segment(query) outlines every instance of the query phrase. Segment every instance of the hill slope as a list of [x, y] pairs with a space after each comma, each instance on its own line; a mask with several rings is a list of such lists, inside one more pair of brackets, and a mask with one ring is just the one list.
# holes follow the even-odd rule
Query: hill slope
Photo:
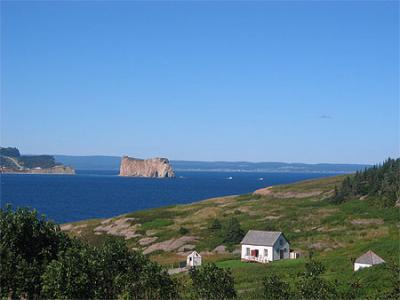
[[[376, 274], [373, 270], [365, 270], [354, 275], [352, 269], [352, 260], [370, 249], [388, 261], [397, 260], [399, 252], [398, 244], [399, 240], [398, 227], [399, 216], [397, 209], [376, 207], [370, 203], [368, 199], [349, 201], [339, 205], [334, 204], [329, 200], [333, 195], [335, 187], [343, 181], [343, 176], [333, 177], [268, 188], [268, 192], [211, 199], [186, 205], [173, 206], [131, 213], [109, 219], [97, 219], [62, 225], [62, 229], [95, 245], [101, 241], [109, 234], [119, 236], [127, 240], [131, 248], [140, 248], [154, 260], [171, 267], [183, 260], [190, 249], [196, 249], [202, 253], [204, 261], [217, 261], [220, 266], [231, 267], [235, 277], [236, 285], [242, 298], [251, 298], [260, 297], [262, 286], [261, 281], [267, 272], [280, 272], [290, 276], [301, 270], [304, 265], [304, 259], [275, 262], [267, 265], [242, 263], [238, 258], [237, 246], [224, 243], [227, 225], [232, 217], [236, 218], [244, 231], [251, 229], [283, 231], [290, 241], [292, 249], [300, 251], [305, 258], [311, 251], [329, 267], [326, 276], [332, 279], [350, 279], [358, 275], [368, 287], [363, 294], [373, 296], [377, 291], [374, 285], [385, 287], [384, 278], [389, 275], [383, 272], [378, 280], [373, 279]], [[211, 229], [216, 218], [222, 227]]]

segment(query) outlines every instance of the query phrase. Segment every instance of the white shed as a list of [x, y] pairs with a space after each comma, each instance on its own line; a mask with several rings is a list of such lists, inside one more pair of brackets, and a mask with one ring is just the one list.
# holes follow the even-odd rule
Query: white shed
[[201, 256], [200, 254], [195, 251], [192, 252], [192, 253], [187, 256], [186, 266], [189, 267], [195, 267], [200, 266], [202, 261]]
[[360, 269], [383, 263], [385, 263], [385, 261], [371, 250], [368, 251], [356, 259], [354, 265], [354, 271], [358, 271]]
[[289, 259], [290, 245], [288, 241], [285, 237], [282, 232], [272, 231], [267, 231], [249, 230], [241, 242], [241, 261], [253, 261], [258, 262], [265, 263], [276, 260], [283, 259]]

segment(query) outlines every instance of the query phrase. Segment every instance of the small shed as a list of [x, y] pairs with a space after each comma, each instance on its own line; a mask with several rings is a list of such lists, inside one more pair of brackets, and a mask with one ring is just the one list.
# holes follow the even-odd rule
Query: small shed
[[296, 251], [290, 250], [289, 257], [291, 259], [298, 259], [300, 257], [300, 253]]
[[360, 269], [383, 263], [385, 263], [385, 261], [371, 250], [368, 251], [356, 259], [354, 265], [354, 271], [358, 271]]
[[201, 255], [195, 251], [192, 252], [192, 253], [187, 256], [186, 267], [188, 267], [188, 268], [200, 266], [202, 262]]

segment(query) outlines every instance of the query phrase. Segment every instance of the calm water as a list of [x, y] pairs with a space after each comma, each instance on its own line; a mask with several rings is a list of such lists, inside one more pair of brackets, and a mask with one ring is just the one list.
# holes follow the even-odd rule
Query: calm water
[[[332, 174], [290, 173], [234, 173], [212, 172], [179, 172], [176, 179], [154, 179], [118, 177], [115, 171], [79, 171], [76, 176], [61, 175], [17, 175], [13, 174], [1, 175], [1, 206], [10, 203], [15, 207], [24, 206], [35, 208], [48, 217], [60, 223], [92, 218], [109, 217], [133, 211], [169, 205], [188, 203], [208, 198], [219, 196], [248, 193], [260, 188], [272, 185], [295, 182], [301, 180], [332, 175]], [[260, 176], [265, 180], [259, 180]]]

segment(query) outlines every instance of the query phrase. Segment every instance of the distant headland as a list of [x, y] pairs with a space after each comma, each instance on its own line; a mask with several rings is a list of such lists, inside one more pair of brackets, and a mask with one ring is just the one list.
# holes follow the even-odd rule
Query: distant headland
[[174, 170], [170, 164], [168, 159], [164, 158], [141, 159], [131, 158], [127, 156], [123, 156], [121, 161], [120, 170], [120, 176], [146, 177], [155, 178], [168, 178], [175, 177]]
[[71, 167], [56, 162], [54, 156], [50, 155], [21, 155], [19, 149], [14, 147], [0, 147], [0, 173], [30, 174], [75, 174], [75, 170]]

